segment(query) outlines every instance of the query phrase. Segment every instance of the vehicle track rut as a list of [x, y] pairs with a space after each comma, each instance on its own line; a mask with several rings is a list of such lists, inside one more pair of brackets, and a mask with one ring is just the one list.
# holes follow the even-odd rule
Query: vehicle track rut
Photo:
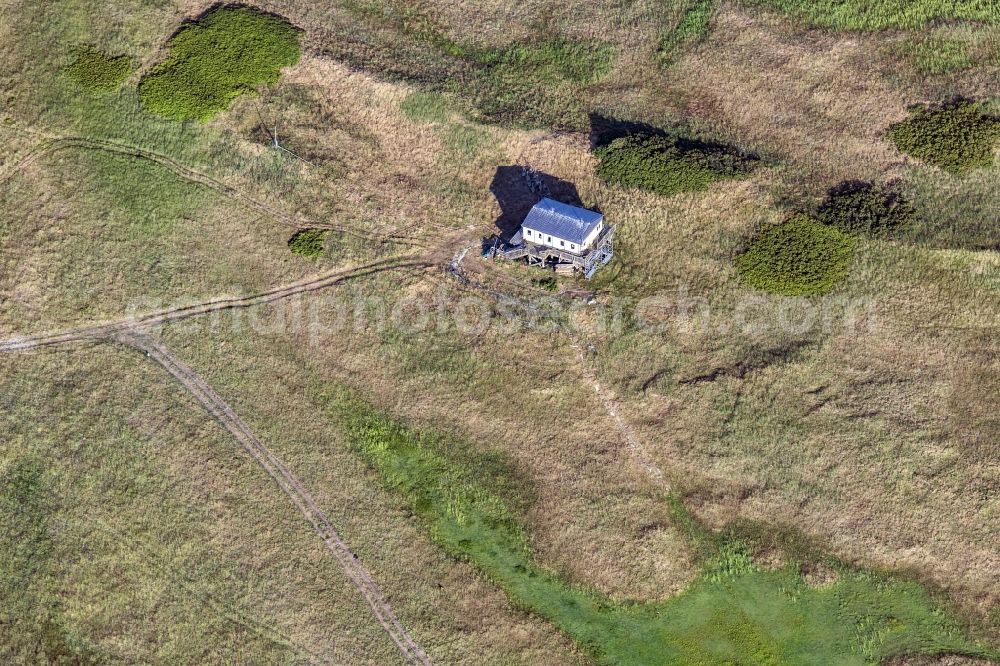
[[30, 336], [16, 337], [0, 341], [0, 353], [18, 352], [43, 347], [82, 341], [106, 339], [128, 329], [166, 324], [219, 311], [265, 304], [300, 294], [320, 290], [348, 280], [392, 270], [425, 268], [435, 265], [431, 259], [416, 257], [395, 257], [373, 262], [345, 270], [337, 270], [295, 282], [255, 295], [244, 297], [228, 297], [200, 303], [163, 310], [105, 323]]
[[287, 226], [297, 229], [312, 228], [330, 230], [364, 239], [391, 241], [398, 244], [422, 247], [427, 246], [409, 236], [388, 233], [368, 232], [333, 224], [318, 222], [288, 214], [265, 203], [214, 177], [185, 165], [169, 156], [128, 144], [108, 140], [74, 136], [60, 136], [45, 139], [35, 146], [23, 157], [0, 174], [0, 187], [37, 160], [51, 153], [74, 148], [97, 150], [123, 156], [139, 158], [156, 163], [188, 181], [200, 184], [263, 214]]
[[328, 549], [336, 558], [356, 589], [361, 593], [379, 623], [409, 663], [429, 666], [432, 662], [404, 627], [367, 569], [339, 535], [309, 492], [293, 474], [261, 441], [223, 398], [192, 369], [175, 356], [166, 346], [133, 329], [117, 331], [115, 338], [120, 342], [143, 352], [176, 379], [241, 445], [278, 485], [305, 518], [309, 521]]

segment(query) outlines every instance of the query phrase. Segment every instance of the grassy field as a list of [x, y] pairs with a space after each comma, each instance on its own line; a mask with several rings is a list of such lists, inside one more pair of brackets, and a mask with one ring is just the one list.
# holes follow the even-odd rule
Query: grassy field
[[9, 663], [133, 663], [137, 661], [307, 663], [322, 655], [335, 661], [395, 663], [394, 647], [366, 617], [367, 610], [339, 568], [329, 558], [268, 477], [247, 458], [236, 454], [233, 442], [156, 368], [132, 351], [92, 347], [78, 357], [57, 353], [2, 360], [3, 407], [0, 470], [4, 480], [0, 499], [8, 517], [1, 524], [6, 546], [2, 557], [3, 659]]
[[[627, 663], [650, 651], [678, 662], [874, 662], [903, 653], [965, 652], [1000, 643], [996, 422], [1000, 175], [990, 145], [976, 142], [976, 169], [950, 173], [901, 152], [889, 135], [919, 105], [968, 96], [994, 111], [1000, 52], [996, 12], [985, 4], [671, 0], [657, 3], [484, 1], [270, 2], [258, 6], [301, 46], [281, 46], [282, 73], [230, 79], [185, 123], [150, 112], [141, 90], [177, 56], [171, 36], [208, 4], [6, 2], [0, 9], [0, 327], [6, 337], [264, 289], [377, 258], [419, 253], [442, 265], [466, 247], [465, 271], [489, 290], [556, 311], [572, 332], [527, 325], [514, 309], [435, 270], [391, 272], [290, 301], [169, 326], [157, 333], [210, 381], [313, 492], [431, 658], [441, 663]], [[270, 482], [167, 376], [132, 352], [104, 345], [1, 358], [0, 466], [3, 519], [0, 639], [6, 661], [392, 663], [398, 654], [314, 535]], [[806, 299], [768, 294], [740, 280], [738, 256], [777, 224], [820, 207], [831, 189], [858, 178], [901, 194], [913, 209], [890, 235], [852, 236], [853, 258], [837, 269], [828, 294]], [[522, 165], [546, 175], [558, 192], [600, 209], [616, 228], [616, 260], [589, 284], [476, 260], [477, 249], [516, 192]], [[751, 172], [656, 194], [599, 177], [598, 132], [633, 123], [760, 158]], [[670, 494], [645, 473], [594, 389], [595, 377], [671, 487]], [[553, 297], [565, 287], [597, 290], [596, 306]], [[298, 228], [333, 227], [319, 243], [288, 244]], [[490, 325], [457, 328], [462, 307]], [[445, 314], [419, 327], [420, 311]]]
[[795, 16], [802, 17], [817, 25], [838, 29], [859, 30], [877, 30], [889, 28], [913, 29], [922, 27], [934, 21], [961, 20], [993, 24], [1000, 23], [1000, 8], [977, 0], [884, 0], [875, 4], [861, 0], [835, 1], [825, 0], [816, 1], [804, 0], [754, 0]]
[[[415, 433], [377, 414], [369, 406], [335, 389], [327, 389], [318, 396], [333, 420], [346, 431], [355, 448], [391, 490], [402, 495], [441, 545], [454, 556], [472, 562], [520, 605], [552, 621], [601, 663], [626, 664], [808, 663], [873, 663], [901, 652], [977, 654], [980, 650], [960, 637], [959, 627], [949, 624], [919, 586], [850, 572], [820, 590], [806, 585], [795, 570], [761, 571], [737, 545], [725, 544], [707, 565], [707, 573], [677, 598], [665, 603], [641, 605], [615, 603], [590, 591], [573, 588], [532, 561], [528, 542], [506, 496], [516, 492], [511, 476], [495, 458], [471, 454], [467, 443], [454, 443], [431, 433]], [[455, 462], [453, 450], [465, 460]]]

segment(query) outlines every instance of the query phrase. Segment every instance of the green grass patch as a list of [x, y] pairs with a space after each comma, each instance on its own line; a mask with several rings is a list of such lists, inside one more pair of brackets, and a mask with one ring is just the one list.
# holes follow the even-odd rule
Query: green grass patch
[[475, 59], [495, 71], [526, 72], [537, 80], [551, 82], [562, 80], [584, 84], [596, 82], [609, 72], [613, 55], [612, 45], [583, 41], [573, 41], [561, 38], [526, 44], [516, 44], [506, 49], [483, 51], [475, 54]]
[[112, 56], [92, 47], [86, 47], [79, 50], [75, 60], [66, 68], [65, 72], [70, 78], [81, 86], [93, 92], [102, 93], [112, 92], [120, 87], [132, 72], [133, 68], [132, 60], [126, 55]]
[[754, 4], [770, 6], [804, 20], [813, 25], [843, 30], [917, 29], [940, 20], [963, 20], [993, 24], [1000, 24], [1000, 4], [981, 0], [881, 0], [877, 2], [870, 0], [747, 0]]
[[975, 169], [990, 166], [994, 163], [997, 145], [1000, 140], [1000, 118], [990, 113], [983, 104], [963, 99], [958, 99], [943, 104], [916, 108], [909, 119], [891, 126], [888, 136], [900, 151], [954, 174], [963, 174]]
[[401, 110], [410, 120], [421, 122], [443, 123], [447, 121], [449, 112], [447, 100], [442, 93], [418, 91], [408, 95], [401, 104]]
[[321, 229], [305, 229], [297, 232], [289, 239], [288, 246], [292, 253], [302, 256], [312, 258], [318, 258], [325, 254], [327, 238], [329, 231]]
[[888, 237], [912, 224], [916, 215], [915, 209], [900, 191], [894, 186], [882, 185], [864, 181], [846, 181], [831, 189], [816, 213], [817, 219], [827, 225], [849, 233], [881, 238]]
[[742, 177], [750, 173], [756, 160], [741, 154], [733, 148], [719, 144], [681, 137], [676, 135], [637, 134], [616, 139], [595, 149], [600, 161], [597, 170], [598, 175], [610, 184], [641, 189], [668, 196], [684, 192], [705, 190], [715, 182]]
[[481, 128], [474, 126], [462, 124], [455, 124], [446, 128], [443, 134], [443, 143], [448, 152], [463, 163], [467, 162], [479, 154], [490, 142], [490, 134]]
[[[703, 576], [679, 596], [663, 603], [616, 602], [596, 592], [574, 586], [534, 562], [528, 537], [520, 523], [527, 495], [501, 457], [476, 453], [474, 448], [435, 434], [410, 430], [377, 413], [371, 406], [337, 387], [321, 393], [319, 399], [330, 417], [339, 423], [355, 449], [391, 492], [398, 493], [421, 519], [436, 542], [455, 557], [472, 563], [520, 606], [549, 620], [601, 664], [865, 664], [903, 653], [982, 653], [982, 649], [964, 638], [958, 626], [946, 617], [918, 584], [863, 573], [842, 572], [837, 581], [822, 589], [808, 586], [793, 566], [775, 571], [759, 570], [739, 543], [706, 550], [712, 554]], [[704, 533], [695, 526], [689, 530], [696, 536]], [[677, 502], [681, 514], [690, 519]]]
[[829, 292], [847, 276], [853, 258], [855, 242], [851, 236], [838, 229], [826, 226], [805, 215], [801, 215], [769, 228], [759, 235], [736, 260], [737, 271], [744, 282], [760, 290], [783, 295], [811, 295]]
[[676, 26], [662, 37], [658, 50], [661, 58], [665, 62], [670, 62], [675, 58], [680, 48], [684, 46], [704, 39], [709, 33], [709, 25], [715, 6], [715, 0], [689, 0], [689, 4], [685, 8]]
[[141, 81], [139, 91], [143, 105], [153, 113], [178, 120], [206, 120], [219, 111], [227, 109], [234, 99], [241, 95], [254, 92], [259, 85], [277, 83], [282, 68], [296, 64], [300, 58], [299, 31], [284, 19], [243, 7], [222, 7], [211, 12], [198, 21], [186, 24], [170, 39], [168, 57]]
[[519, 44], [503, 49], [471, 51], [468, 57], [473, 70], [468, 80], [457, 80], [453, 85], [458, 96], [468, 100], [470, 116], [479, 121], [518, 127], [544, 126], [583, 129], [587, 127], [587, 110], [582, 100], [582, 88], [603, 78], [611, 70], [615, 48], [609, 44], [593, 41], [572, 41], [560, 38], [525, 44]]
[[919, 73], [926, 75], [941, 75], [957, 72], [973, 67], [975, 63], [972, 53], [973, 46], [966, 40], [943, 37], [928, 37], [906, 45], [902, 50], [903, 54], [911, 59]]

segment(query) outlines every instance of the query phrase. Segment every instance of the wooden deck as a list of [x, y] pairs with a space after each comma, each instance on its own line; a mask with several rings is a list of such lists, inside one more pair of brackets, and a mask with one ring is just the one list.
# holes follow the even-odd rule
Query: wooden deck
[[606, 227], [602, 233], [589, 250], [580, 254], [523, 241], [516, 245], [508, 245], [498, 249], [496, 254], [511, 260], [518, 260], [527, 257], [528, 264], [546, 267], [569, 266], [584, 273], [585, 277], [589, 280], [599, 267], [608, 263], [613, 257], [613, 247], [614, 227]]

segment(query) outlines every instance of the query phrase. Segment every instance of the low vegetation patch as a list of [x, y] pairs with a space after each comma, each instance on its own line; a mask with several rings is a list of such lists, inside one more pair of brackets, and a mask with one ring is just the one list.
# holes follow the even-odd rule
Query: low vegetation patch
[[601, 664], [643, 665], [680, 664], [878, 663], [888, 656], [910, 653], [981, 653], [938, 608], [920, 585], [856, 572], [844, 572], [825, 588], [810, 587], [793, 565], [774, 572], [757, 568], [740, 544], [727, 543], [713, 549], [703, 576], [679, 596], [661, 603], [617, 602], [594, 591], [575, 587], [535, 562], [521, 522], [525, 493], [501, 459], [473, 452], [438, 435], [412, 431], [378, 414], [371, 406], [335, 387], [319, 396], [328, 414], [343, 428], [355, 450], [379, 476], [386, 488], [400, 496], [421, 519], [435, 541], [453, 556], [472, 563], [522, 607], [549, 620]]
[[853, 257], [855, 242], [851, 236], [838, 229], [827, 226], [803, 214], [766, 230], [756, 238], [736, 260], [736, 268], [742, 280], [757, 289], [783, 295], [814, 295], [828, 292], [847, 276]]
[[826, 198], [817, 210], [817, 219], [827, 225], [849, 233], [881, 238], [889, 237], [897, 231], [907, 227], [915, 220], [916, 210], [896, 187], [888, 185], [880, 185], [864, 181], [846, 181], [830, 190]]
[[139, 90], [142, 102], [147, 109], [161, 116], [181, 120], [206, 120], [219, 111], [226, 109], [240, 95], [254, 92], [259, 85], [276, 83], [282, 68], [296, 64], [300, 58], [299, 31], [284, 19], [243, 7], [222, 7], [211, 12], [198, 21], [184, 25], [170, 41], [168, 58], [142, 80]]
[[673, 60], [682, 46], [696, 42], [705, 38], [708, 34], [710, 21], [715, 5], [715, 0], [689, 0], [676, 26], [662, 37], [659, 48], [660, 57], [667, 63]]
[[101, 51], [91, 47], [86, 47], [79, 50], [75, 60], [66, 69], [66, 74], [77, 83], [90, 91], [102, 93], [111, 92], [118, 89], [131, 73], [133, 69], [133, 62], [127, 55], [111, 56]]
[[934, 106], [922, 106], [916, 109], [910, 118], [891, 127], [888, 136], [901, 151], [928, 163], [955, 174], [962, 174], [977, 168], [993, 165], [997, 145], [1000, 140], [1000, 118], [988, 112], [983, 104], [961, 99]]
[[321, 229], [305, 229], [295, 233], [288, 241], [289, 249], [295, 254], [306, 257], [315, 258], [322, 256], [325, 252], [327, 238], [329, 231]]
[[502, 50], [485, 51], [476, 55], [476, 60], [493, 68], [503, 68], [511, 71], [530, 72], [535, 78], [545, 81], [565, 80], [583, 84], [595, 82], [608, 73], [613, 55], [613, 49], [610, 44], [562, 39], [556, 39], [529, 44], [518, 44]]
[[750, 0], [757, 4], [770, 6], [803, 19], [814, 25], [844, 30], [881, 30], [890, 28], [903, 29], [919, 28], [938, 20], [964, 20], [996, 24], [1000, 24], [1000, 4], [978, 0], [883, 0], [876, 2], [869, 0]]
[[896, 50], [900, 55], [911, 60], [919, 73], [926, 75], [942, 75], [960, 71], [973, 67], [975, 63], [974, 51], [976, 50], [971, 40], [917, 33], [913, 41], [904, 45]]
[[582, 129], [586, 126], [587, 114], [581, 99], [581, 88], [598, 81], [609, 72], [613, 61], [614, 50], [611, 45], [593, 41], [575, 41], [556, 39], [534, 43], [516, 45], [503, 49], [471, 51], [468, 56], [474, 73], [468, 81], [458, 82], [457, 95], [471, 100], [473, 118], [482, 121], [517, 127], [547, 126]]
[[683, 192], [704, 190], [717, 181], [742, 177], [751, 171], [756, 160], [728, 146], [666, 134], [635, 134], [616, 139], [596, 149], [600, 162], [597, 169], [598, 175], [608, 183], [625, 187], [633, 187], [668, 196]]
[[447, 100], [443, 94], [436, 92], [427, 92], [417, 91], [408, 95], [401, 103], [401, 111], [411, 120], [419, 122], [427, 122], [442, 123], [447, 121], [449, 110]]

